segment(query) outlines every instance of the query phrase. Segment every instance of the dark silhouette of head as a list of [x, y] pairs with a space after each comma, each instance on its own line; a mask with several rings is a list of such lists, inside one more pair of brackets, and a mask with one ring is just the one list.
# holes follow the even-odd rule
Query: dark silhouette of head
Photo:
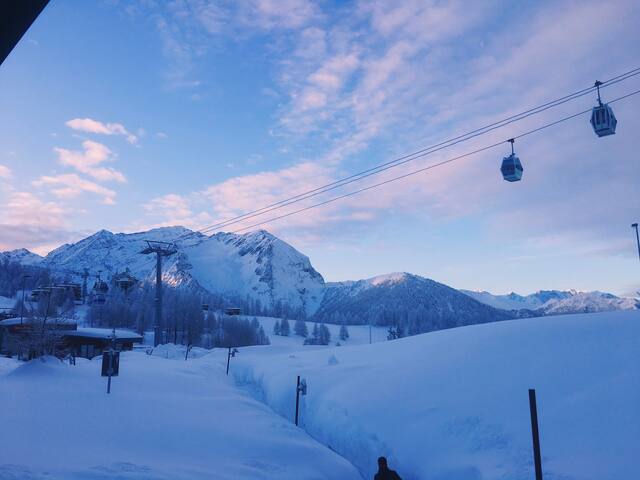
[[382, 456], [378, 458], [378, 465], [380, 470], [384, 470], [388, 468], [387, 461], [387, 459], [383, 456]]

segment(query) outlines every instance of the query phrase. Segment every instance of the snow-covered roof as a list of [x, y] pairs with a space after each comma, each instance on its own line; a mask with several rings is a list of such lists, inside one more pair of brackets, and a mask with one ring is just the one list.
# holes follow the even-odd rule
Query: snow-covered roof
[[[25, 317], [22, 321], [19, 316], [14, 318], [11, 318], [0, 321], [0, 326], [11, 326], [18, 325], [22, 323], [29, 323], [33, 320]], [[50, 326], [56, 324], [61, 325], [63, 324], [68, 325], [72, 325], [77, 323], [75, 319], [59, 318], [51, 317], [47, 319], [46, 324]], [[41, 319], [37, 319], [38, 323], [42, 321]]]
[[[65, 335], [70, 336], [90, 338], [97, 338], [110, 339], [113, 334], [113, 329], [103, 328], [99, 328], [79, 327], [77, 330], [66, 333]], [[116, 339], [124, 339], [129, 340], [142, 341], [142, 336], [134, 332], [127, 330], [123, 330], [115, 329]]]

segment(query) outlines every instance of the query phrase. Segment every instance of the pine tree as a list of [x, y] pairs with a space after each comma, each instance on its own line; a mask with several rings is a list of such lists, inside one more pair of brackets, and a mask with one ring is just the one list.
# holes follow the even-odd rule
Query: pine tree
[[280, 323], [280, 334], [283, 336], [289, 336], [290, 332], [290, 325], [287, 319], [285, 318], [284, 317]]
[[349, 337], [349, 333], [347, 328], [346, 325], [342, 324], [340, 328], [339, 336], [342, 341], [347, 340]]
[[280, 323], [277, 319], [274, 325], [274, 334], [277, 335], [281, 335], [281, 328]]
[[314, 326], [313, 328], [311, 337], [306, 338], [304, 342], [305, 345], [317, 345], [319, 342], [319, 334], [318, 323], [314, 322]]
[[306, 337], [308, 336], [308, 331], [307, 326], [305, 321], [301, 319], [297, 319], [294, 325], [294, 330], [295, 334], [299, 336]]
[[270, 341], [264, 330], [262, 326], [260, 326], [258, 330], [258, 336], [257, 334], [258, 340], [258, 344], [261, 345], [270, 345]]
[[320, 325], [319, 330], [319, 334], [318, 339], [320, 344], [323, 345], [328, 345], [331, 337], [330, 332], [327, 326], [324, 323]]

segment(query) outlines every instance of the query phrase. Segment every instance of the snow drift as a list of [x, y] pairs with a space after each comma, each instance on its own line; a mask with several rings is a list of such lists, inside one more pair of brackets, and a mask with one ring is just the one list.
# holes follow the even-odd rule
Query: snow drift
[[479, 480], [483, 479], [530, 480], [533, 475], [528, 389], [537, 389], [543, 468], [546, 479], [578, 480], [627, 479], [637, 476], [637, 440], [640, 436], [640, 370], [640, 314], [636, 311], [523, 319], [444, 330], [379, 344], [282, 353], [271, 357], [267, 346], [245, 349], [233, 365], [236, 381], [288, 419], [294, 408], [296, 374], [306, 378], [309, 390], [301, 405], [301, 424], [312, 436], [350, 460], [367, 479], [373, 476], [377, 455], [386, 455], [404, 479], [455, 480]]

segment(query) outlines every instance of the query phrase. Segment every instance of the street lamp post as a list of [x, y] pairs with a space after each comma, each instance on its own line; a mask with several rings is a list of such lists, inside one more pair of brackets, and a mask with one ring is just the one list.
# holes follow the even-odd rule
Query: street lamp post
[[639, 258], [640, 260], [640, 236], [638, 230], [638, 223], [634, 223], [630, 226], [635, 229], [637, 241], [638, 250]]

